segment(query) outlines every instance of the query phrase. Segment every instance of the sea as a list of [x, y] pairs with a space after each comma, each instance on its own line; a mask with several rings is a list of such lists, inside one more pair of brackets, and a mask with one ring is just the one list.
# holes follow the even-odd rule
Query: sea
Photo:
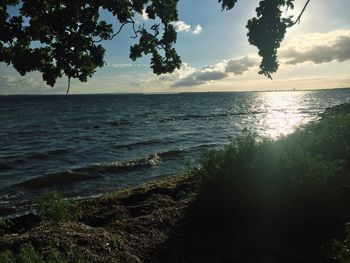
[[115, 94], [93, 95], [69, 95], [67, 101], [63, 95], [36, 95], [0, 96], [0, 217], [6, 218], [16, 216], [33, 211], [37, 198], [45, 191], [62, 191], [67, 198], [80, 199], [97, 196], [124, 188], [137, 186], [151, 180], [172, 176], [185, 170], [190, 165], [196, 165], [201, 154], [209, 149], [222, 148], [246, 128], [256, 132], [259, 136], [277, 139], [292, 132], [298, 127], [318, 118], [326, 108], [350, 101], [350, 89], [338, 89], [336, 90], [268, 92], [198, 93], [162, 94]]

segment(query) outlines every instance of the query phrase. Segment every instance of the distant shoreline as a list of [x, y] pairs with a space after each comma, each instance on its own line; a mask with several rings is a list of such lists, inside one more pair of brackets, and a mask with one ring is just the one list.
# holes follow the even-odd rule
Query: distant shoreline
[[[69, 96], [82, 96], [105, 95], [167, 95], [190, 94], [211, 94], [234, 93], [258, 93], [281, 92], [297, 92], [329, 91], [345, 90], [350, 89], [350, 87], [343, 87], [339, 88], [335, 88], [315, 89], [306, 89], [272, 90], [260, 90], [238, 91], [240, 90], [234, 91], [207, 91], [193, 92], [195, 91], [189, 92], [143, 92], [145, 93], [139, 92], [132, 92], [112, 93], [93, 93], [69, 94]], [[67, 94], [63, 93], [41, 94], [37, 93], [31, 94], [22, 93], [20, 94], [0, 94], [0, 97], [17, 96], [64, 96]]]

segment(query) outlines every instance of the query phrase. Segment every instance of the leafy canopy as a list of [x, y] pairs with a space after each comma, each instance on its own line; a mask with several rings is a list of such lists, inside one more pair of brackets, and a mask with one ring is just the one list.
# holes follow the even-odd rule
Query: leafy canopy
[[[134, 34], [133, 38], [139, 41], [130, 48], [130, 59], [135, 60], [145, 55], [151, 55], [151, 67], [155, 74], [169, 73], [180, 67], [181, 60], [174, 47], [177, 39], [177, 34], [173, 23], [178, 20], [177, 0], [43, 0], [0, 0], [0, 62], [11, 64], [22, 76], [31, 71], [39, 71], [48, 85], [53, 86], [57, 79], [65, 75], [70, 79], [75, 78], [84, 82], [95, 73], [96, 68], [104, 66], [104, 58], [105, 50], [100, 42], [113, 39], [128, 25], [132, 27]], [[257, 47], [262, 58], [259, 73], [270, 77], [278, 68], [277, 51], [288, 27], [294, 24], [291, 17], [286, 18], [282, 16], [283, 10], [287, 8], [294, 8], [293, 4], [294, 0], [262, 0], [256, 10], [256, 17], [249, 20], [247, 26], [249, 43]], [[147, 29], [144, 25], [137, 25], [133, 18], [145, 11], [149, 18], [154, 21], [153, 25]], [[217, 0], [223, 10], [231, 10], [238, 0]], [[101, 11], [112, 13], [118, 26], [114, 26], [101, 18]], [[10, 9], [19, 11], [18, 14], [11, 14]]]

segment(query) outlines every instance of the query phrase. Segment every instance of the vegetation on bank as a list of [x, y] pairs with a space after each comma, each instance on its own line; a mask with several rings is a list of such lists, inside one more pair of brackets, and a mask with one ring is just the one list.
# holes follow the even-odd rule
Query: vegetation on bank
[[62, 194], [58, 192], [54, 191], [55, 192], [44, 192], [41, 196], [38, 202], [37, 213], [41, 220], [44, 221], [60, 222], [69, 221], [77, 221], [81, 217], [81, 213], [80, 208], [71, 204], [66, 200], [64, 198]]
[[[9, 242], [0, 239], [0, 262], [42, 262], [40, 261], [23, 261], [22, 253], [37, 256], [46, 262], [76, 262], [68, 256], [64, 242], [78, 236], [78, 246], [92, 246], [92, 253], [112, 254], [117, 262], [179, 262], [185, 259], [189, 262], [290, 262], [322, 262], [345, 263], [350, 261], [350, 232], [345, 228], [350, 218], [350, 104], [345, 104], [325, 110], [319, 120], [299, 128], [293, 134], [274, 140], [261, 138], [251, 131], [246, 130], [222, 150], [211, 150], [203, 154], [197, 168], [190, 169], [187, 176], [182, 175], [153, 184], [107, 196], [72, 207], [58, 192], [44, 194], [38, 203], [38, 214], [43, 222], [34, 232], [32, 239], [24, 238]], [[55, 231], [50, 237], [54, 236], [62, 246], [54, 249], [48, 245], [44, 252], [38, 243], [31, 245], [30, 241], [39, 242], [51, 226]], [[261, 249], [271, 246], [270, 253], [261, 255]], [[97, 235], [100, 241], [98, 252], [94, 252]], [[52, 255], [59, 256], [61, 261], [48, 261]], [[233, 255], [244, 251], [245, 255]], [[79, 231], [88, 233], [85, 237]], [[74, 226], [70, 222], [77, 221]]]
[[[56, 249], [52, 247], [48, 248], [45, 259], [41, 253], [36, 250], [31, 243], [24, 243], [20, 248], [18, 252], [14, 254], [9, 250], [3, 251], [5, 252], [0, 253], [0, 263], [13, 263], [17, 262], [24, 263], [67, 263], [69, 262], [65, 256], [60, 252]], [[76, 263], [83, 263], [84, 261], [78, 261], [73, 262]]]
[[198, 211], [203, 213], [201, 218], [209, 218], [214, 215], [210, 220], [227, 220], [230, 226], [240, 226], [245, 225], [254, 231], [259, 227], [277, 235], [298, 235], [302, 233], [312, 238], [314, 234], [323, 235], [329, 230], [332, 236], [335, 227], [339, 227], [339, 223], [346, 223], [346, 216], [350, 216], [350, 105], [342, 105], [326, 111], [319, 121], [301, 127], [292, 134], [274, 141], [262, 138], [249, 131], [245, 131], [222, 150], [211, 150], [204, 154], [200, 161], [200, 168], [194, 172], [199, 180]]

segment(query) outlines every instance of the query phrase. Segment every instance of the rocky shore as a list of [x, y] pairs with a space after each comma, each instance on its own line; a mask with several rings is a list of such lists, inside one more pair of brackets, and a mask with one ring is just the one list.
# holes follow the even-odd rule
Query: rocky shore
[[22, 244], [30, 242], [44, 257], [52, 247], [56, 248], [72, 262], [164, 262], [163, 256], [167, 256], [167, 250], [172, 251], [167, 243], [177, 232], [182, 225], [193, 196], [195, 185], [194, 180], [185, 175], [179, 175], [174, 177], [144, 185], [138, 188], [123, 191], [75, 204], [82, 212], [82, 218], [77, 222], [45, 222], [41, 223], [38, 217], [32, 214], [9, 221], [3, 229], [4, 234], [0, 238], [0, 251], [7, 249], [17, 252]]

